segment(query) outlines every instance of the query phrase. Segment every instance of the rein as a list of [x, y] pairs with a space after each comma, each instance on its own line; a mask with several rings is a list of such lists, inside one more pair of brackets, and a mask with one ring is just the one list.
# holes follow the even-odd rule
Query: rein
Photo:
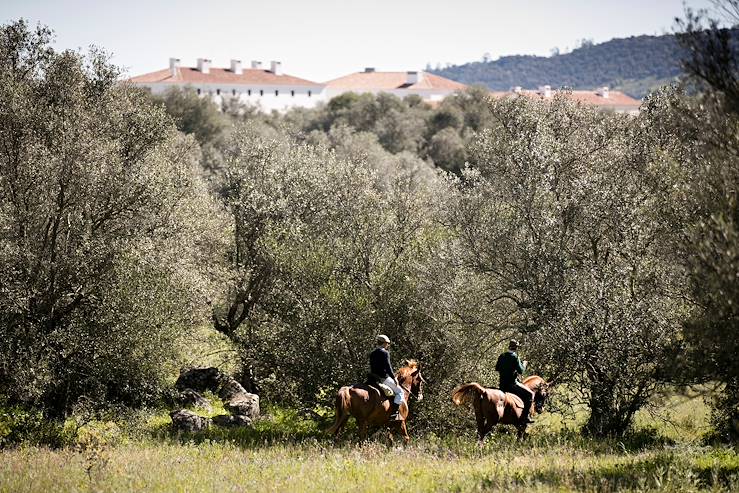
[[399, 385], [404, 391], [408, 393], [409, 396], [412, 396], [418, 399], [418, 396], [411, 391], [412, 383], [411, 386], [407, 387], [403, 385]]

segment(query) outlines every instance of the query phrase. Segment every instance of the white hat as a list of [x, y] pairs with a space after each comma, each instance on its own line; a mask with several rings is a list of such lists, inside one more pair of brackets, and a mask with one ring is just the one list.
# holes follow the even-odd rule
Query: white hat
[[382, 334], [381, 334], [376, 337], [377, 344], [378, 343], [385, 343], [390, 344], [390, 340], [386, 335]]

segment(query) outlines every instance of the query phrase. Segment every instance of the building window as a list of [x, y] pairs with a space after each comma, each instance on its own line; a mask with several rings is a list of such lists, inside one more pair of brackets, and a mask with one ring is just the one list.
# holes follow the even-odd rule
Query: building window
[[232, 91], [232, 95], [235, 96], [236, 96], [236, 91], [234, 88]]
[[260, 96], [263, 96], [264, 95], [264, 91], [262, 90], [258, 91], [260, 92]]
[[251, 89], [248, 89], [247, 94], [249, 96], [251, 96]]
[[308, 94], [308, 97], [311, 97], [312, 96], [312, 92], [310, 89], [307, 94]]
[[217, 89], [216, 92], [217, 95], [220, 95], [221, 94], [221, 90], [219, 89]]
[[279, 91], [277, 90], [275, 90], [275, 96], [279, 96]]
[[295, 95], [295, 91], [293, 90], [291, 90], [291, 96], [294, 97]]
[[197, 90], [197, 94], [199, 95], [201, 94], [201, 90], [199, 87]]

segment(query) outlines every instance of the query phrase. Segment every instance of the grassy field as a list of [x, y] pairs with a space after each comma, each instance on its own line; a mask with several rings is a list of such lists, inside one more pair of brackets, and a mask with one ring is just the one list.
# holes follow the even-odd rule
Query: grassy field
[[252, 429], [233, 431], [214, 429], [195, 435], [174, 434], [169, 427], [166, 412], [139, 413], [122, 423], [93, 423], [81, 429], [75, 445], [56, 450], [24, 446], [0, 452], [0, 492], [81, 491], [291, 491], [301, 492], [338, 491], [617, 491], [739, 491], [739, 456], [734, 448], [701, 445], [701, 435], [705, 431], [706, 407], [699, 398], [672, 397], [663, 404], [659, 418], [645, 413], [638, 418], [638, 431], [622, 440], [590, 440], [576, 432], [579, 415], [567, 420], [555, 415], [541, 416], [527, 442], [517, 443], [513, 433], [497, 432], [480, 448], [469, 429], [452, 436], [416, 435], [410, 447], [392, 447], [379, 435], [362, 446], [348, 440], [336, 445], [321, 433], [320, 425], [295, 413], [274, 409]]

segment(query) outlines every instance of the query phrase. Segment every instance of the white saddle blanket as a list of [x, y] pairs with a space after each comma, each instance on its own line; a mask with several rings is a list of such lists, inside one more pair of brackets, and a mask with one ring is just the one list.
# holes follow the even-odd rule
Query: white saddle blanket
[[395, 394], [393, 390], [389, 387], [386, 385], [382, 383], [377, 383], [378, 387], [382, 390], [386, 397], [393, 397]]

